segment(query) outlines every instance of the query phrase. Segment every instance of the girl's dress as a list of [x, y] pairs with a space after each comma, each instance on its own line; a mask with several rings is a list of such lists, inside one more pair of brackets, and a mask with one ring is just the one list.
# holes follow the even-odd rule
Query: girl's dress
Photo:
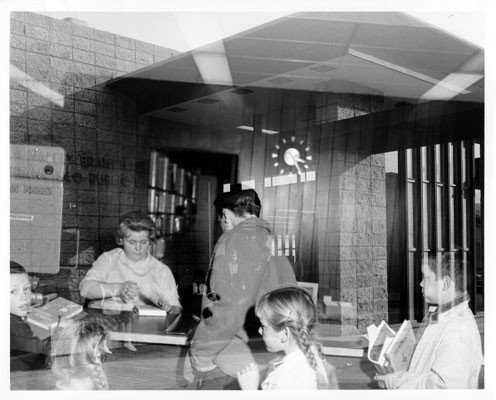
[[[298, 349], [290, 354], [276, 359], [271, 362], [271, 370], [261, 386], [262, 390], [317, 390], [318, 386], [316, 372], [310, 365], [302, 350]], [[322, 360], [314, 353], [317, 363], [319, 372], [326, 376], [324, 364]]]

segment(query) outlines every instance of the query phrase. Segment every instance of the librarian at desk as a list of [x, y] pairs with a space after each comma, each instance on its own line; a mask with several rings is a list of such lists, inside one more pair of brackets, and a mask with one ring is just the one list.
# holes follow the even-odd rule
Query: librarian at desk
[[124, 215], [116, 229], [116, 242], [121, 247], [104, 253], [95, 261], [80, 285], [81, 296], [89, 299], [114, 298], [118, 297], [126, 303], [133, 302], [137, 304], [142, 304], [148, 301], [163, 308], [168, 312], [179, 313], [181, 309], [175, 280], [170, 269], [149, 253], [150, 243], [154, 240], [156, 233], [156, 228], [154, 224], [147, 216], [143, 216], [138, 212], [133, 212]]

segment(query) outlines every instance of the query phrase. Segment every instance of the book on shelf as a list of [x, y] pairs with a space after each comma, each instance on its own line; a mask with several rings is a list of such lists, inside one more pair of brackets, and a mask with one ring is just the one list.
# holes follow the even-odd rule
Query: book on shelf
[[412, 326], [410, 321], [406, 320], [402, 323], [397, 333], [391, 329], [385, 321], [381, 321], [378, 327], [374, 325], [370, 325], [367, 329], [369, 344], [367, 355], [369, 360], [371, 361], [379, 372], [383, 374], [395, 372], [406, 371], [408, 367], [416, 345], [416, 341]]
[[57, 298], [40, 307], [32, 308], [27, 317], [27, 322], [31, 324], [42, 328], [51, 331], [58, 325], [60, 319], [70, 319], [83, 311], [83, 306], [61, 297], [57, 297]]

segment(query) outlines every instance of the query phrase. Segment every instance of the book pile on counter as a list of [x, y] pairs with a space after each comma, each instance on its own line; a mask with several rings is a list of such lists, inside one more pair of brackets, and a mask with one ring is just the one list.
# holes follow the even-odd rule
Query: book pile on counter
[[42, 306], [33, 308], [31, 310], [27, 317], [27, 322], [31, 324], [49, 331], [53, 331], [58, 325], [61, 319], [68, 319], [72, 318], [83, 311], [83, 307], [80, 305], [71, 301], [61, 297], [58, 297]]

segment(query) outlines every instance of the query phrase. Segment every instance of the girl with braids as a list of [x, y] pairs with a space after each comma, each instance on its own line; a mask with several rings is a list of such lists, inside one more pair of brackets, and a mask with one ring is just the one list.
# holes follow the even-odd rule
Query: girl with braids
[[[269, 352], [284, 352], [284, 357], [271, 361], [271, 367], [267, 377], [261, 385], [261, 390], [301, 390], [324, 389], [338, 389], [334, 367], [327, 363], [318, 343], [312, 339], [312, 333], [316, 320], [316, 313], [315, 306], [311, 297], [305, 290], [297, 287], [287, 287], [274, 290], [262, 296], [256, 305], [256, 315], [260, 318], [261, 326], [259, 331]], [[242, 390], [258, 389], [260, 377], [256, 364], [252, 364], [238, 372], [238, 380]]]
[[[102, 360], [105, 353], [111, 353], [107, 346], [108, 334], [107, 330], [101, 321], [95, 318], [78, 321], [68, 321], [64, 327], [57, 341], [52, 355], [53, 359], [52, 370], [59, 378], [56, 384], [57, 389], [62, 390], [104, 390], [108, 389], [108, 384], [107, 379], [102, 367]], [[56, 356], [59, 354], [69, 354], [62, 356]]]

